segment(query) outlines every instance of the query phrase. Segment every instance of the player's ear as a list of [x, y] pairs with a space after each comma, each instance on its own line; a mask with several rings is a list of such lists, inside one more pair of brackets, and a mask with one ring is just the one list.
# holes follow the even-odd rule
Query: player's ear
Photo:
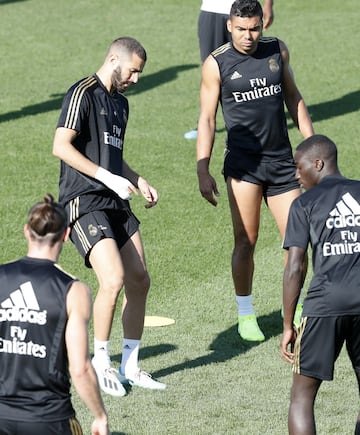
[[65, 231], [64, 230], [63, 241], [65, 242], [69, 239], [70, 231], [70, 227], [67, 227]]
[[228, 19], [227, 22], [227, 28], [228, 32], [232, 33], [231, 32], [231, 19]]
[[30, 239], [30, 231], [29, 226], [30, 225], [26, 224], [24, 226], [24, 235], [27, 241], [28, 240]]
[[324, 161], [321, 159], [316, 159], [315, 162], [315, 166], [316, 170], [320, 172], [324, 167]]
[[115, 71], [118, 66], [119, 61], [119, 57], [115, 53], [111, 53], [109, 56], [109, 63], [110, 63], [113, 70]]

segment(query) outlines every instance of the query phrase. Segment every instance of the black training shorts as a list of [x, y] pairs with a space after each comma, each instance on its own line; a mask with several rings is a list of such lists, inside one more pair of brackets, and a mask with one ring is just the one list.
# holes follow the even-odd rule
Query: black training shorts
[[70, 235], [71, 240], [76, 246], [79, 252], [85, 260], [85, 265], [90, 268], [89, 256], [92, 248], [97, 242], [105, 238], [113, 238], [117, 243], [119, 250], [123, 247], [126, 242], [138, 231], [140, 222], [130, 210], [99, 210], [83, 215], [76, 221], [72, 227]]
[[52, 422], [25, 422], [0, 419], [0, 435], [60, 435], [83, 435], [83, 432], [79, 423], [75, 417], [73, 417], [67, 420]]
[[224, 44], [231, 41], [231, 35], [227, 29], [227, 21], [230, 15], [216, 13], [205, 11], [200, 11], [198, 22], [198, 34], [201, 62], [203, 63], [212, 51]]
[[303, 317], [300, 324], [294, 350], [294, 357], [293, 372], [302, 375], [322, 380], [332, 380], [334, 373], [334, 364], [339, 355], [345, 341], [346, 348], [354, 369], [358, 373], [360, 373], [360, 316], [348, 315], [350, 316], [314, 317]]
[[227, 152], [225, 156], [223, 173], [226, 181], [228, 177], [263, 186], [263, 195], [265, 199], [269, 197], [279, 195], [295, 189], [299, 189], [299, 184], [295, 177], [296, 171], [296, 166], [293, 158], [288, 158], [276, 161], [257, 161], [249, 157], [235, 158], [231, 152]]

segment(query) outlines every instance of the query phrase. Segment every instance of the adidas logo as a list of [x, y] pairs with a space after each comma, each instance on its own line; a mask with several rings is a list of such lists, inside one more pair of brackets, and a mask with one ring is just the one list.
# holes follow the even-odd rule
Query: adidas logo
[[18, 321], [42, 325], [46, 324], [47, 316], [47, 310], [41, 311], [34, 291], [31, 282], [29, 281], [19, 286], [20, 288], [12, 292], [7, 299], [4, 300], [0, 305], [0, 322], [5, 321]]
[[116, 393], [113, 393], [115, 396], [117, 392], [119, 392], [118, 383], [110, 378], [106, 377], [104, 377], [104, 384], [105, 388], [111, 391], [114, 390]]
[[242, 75], [237, 71], [236, 71], [231, 75], [230, 79], [233, 80], [237, 79], [242, 78]]
[[107, 112], [105, 108], [103, 106], [100, 111], [100, 115], [102, 115], [107, 116]]
[[347, 193], [343, 195], [341, 200], [337, 203], [335, 208], [329, 212], [330, 217], [327, 219], [326, 224], [327, 228], [331, 229], [334, 228], [338, 228], [353, 227], [360, 226], [360, 204], [354, 199], [350, 193]]

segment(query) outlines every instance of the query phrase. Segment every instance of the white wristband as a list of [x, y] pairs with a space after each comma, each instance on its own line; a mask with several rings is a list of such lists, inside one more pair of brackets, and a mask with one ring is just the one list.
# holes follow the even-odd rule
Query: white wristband
[[131, 199], [131, 191], [130, 189], [132, 186], [131, 182], [125, 178], [111, 173], [111, 172], [101, 167], [99, 167], [95, 174], [95, 179], [101, 182], [116, 193], [117, 193], [119, 197], [125, 200]]
[[112, 173], [107, 170], [101, 167], [99, 167], [95, 174], [95, 179], [96, 179], [104, 184], [109, 187], [111, 187], [107, 184], [111, 183], [111, 179]]

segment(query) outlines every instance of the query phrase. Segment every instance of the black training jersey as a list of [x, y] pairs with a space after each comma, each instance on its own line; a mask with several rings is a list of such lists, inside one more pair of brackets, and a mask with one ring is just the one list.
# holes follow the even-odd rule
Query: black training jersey
[[282, 80], [283, 74], [283, 65], [278, 40], [274, 38], [267, 38], [261, 37], [258, 43], [258, 47], [255, 53], [251, 55], [245, 55], [236, 50], [231, 42], [224, 45], [215, 50], [212, 54], [219, 66], [221, 82], [221, 104], [227, 132], [227, 151], [240, 158], [245, 154], [264, 161], [285, 159], [293, 156], [287, 130], [284, 108], [284, 101]]
[[351, 314], [360, 315], [360, 181], [350, 180], [337, 175], [325, 177], [318, 185], [303, 194], [295, 200], [291, 206], [283, 248], [298, 247], [306, 249], [309, 242], [312, 247], [313, 269], [313, 275], [304, 304], [303, 311], [303, 316], [322, 316], [345, 315]]
[[[123, 155], [123, 145], [129, 110], [128, 101], [123, 95], [116, 93], [111, 95], [96, 75], [78, 81], [69, 89], [64, 99], [61, 113], [57, 126], [76, 130], [78, 134], [73, 144], [75, 148], [92, 161], [116, 175], [122, 175]], [[63, 205], [73, 199], [85, 195], [96, 198], [95, 203], [101, 202], [100, 208], [107, 208], [107, 204], [117, 202], [121, 204], [117, 195], [100, 182], [79, 172], [62, 161], [60, 175], [60, 191], [59, 200]]]
[[40, 419], [44, 421], [56, 421], [69, 418], [75, 415], [70, 398], [70, 386], [64, 334], [67, 321], [66, 299], [67, 291], [75, 280], [50, 261], [25, 257], [17, 261], [0, 266], [0, 359], [1, 363], [0, 378], [0, 418], [10, 420], [31, 421]]

